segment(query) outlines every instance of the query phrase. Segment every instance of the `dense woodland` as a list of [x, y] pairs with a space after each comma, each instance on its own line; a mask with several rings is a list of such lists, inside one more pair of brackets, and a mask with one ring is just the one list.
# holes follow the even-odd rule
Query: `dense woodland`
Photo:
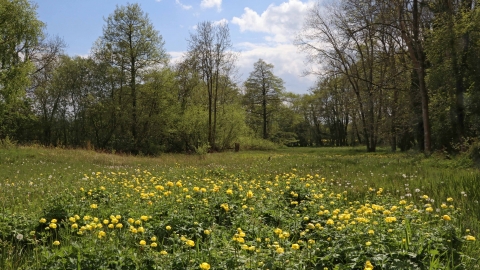
[[64, 53], [65, 44], [61, 39], [47, 35], [44, 25], [37, 17], [35, 5], [27, 0], [0, 0], [0, 138], [18, 142], [68, 147], [90, 147], [112, 151], [149, 154], [165, 152], [191, 152], [206, 149], [217, 151], [232, 148], [235, 143], [254, 148], [261, 148], [272, 143], [294, 146], [330, 146], [365, 145], [367, 151], [375, 151], [378, 145], [389, 146], [393, 150], [419, 149], [428, 154], [434, 151], [458, 151], [478, 140], [480, 133], [480, 8], [476, 0], [338, 0], [329, 5], [316, 5], [311, 9], [295, 42], [299, 49], [305, 52], [314, 68], [305, 72], [318, 75], [318, 80], [308, 94], [300, 95], [289, 92], [271, 64], [259, 58], [245, 82], [239, 81], [236, 66], [237, 55], [231, 42], [228, 25], [201, 21], [188, 39], [188, 49], [181, 61], [172, 63], [164, 48], [165, 41], [138, 4], [117, 7], [105, 21], [103, 33], [92, 46], [91, 55], [87, 57], [69, 56]]

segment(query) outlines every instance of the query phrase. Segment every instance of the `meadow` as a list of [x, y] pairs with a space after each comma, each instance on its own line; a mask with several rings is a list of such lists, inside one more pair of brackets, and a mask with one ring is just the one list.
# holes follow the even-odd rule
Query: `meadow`
[[247, 151], [194, 155], [168, 154], [153, 158], [110, 154], [84, 150], [49, 149], [38, 147], [13, 147], [0, 148], [0, 269], [346, 269], [480, 269], [480, 245], [478, 240], [480, 209], [480, 172], [465, 156], [448, 159], [437, 153], [427, 158], [416, 152], [394, 153], [381, 149], [375, 153], [366, 153], [363, 148], [289, 148], [272, 151]]

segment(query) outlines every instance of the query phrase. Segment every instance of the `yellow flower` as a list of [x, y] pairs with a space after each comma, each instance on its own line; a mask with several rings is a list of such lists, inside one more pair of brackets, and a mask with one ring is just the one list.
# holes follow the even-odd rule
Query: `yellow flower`
[[118, 225], [117, 223], [115, 227], [119, 229], [123, 228], [123, 224], [122, 223], [118, 223]]
[[146, 245], [146, 241], [144, 240], [142, 240], [138, 243], [142, 246], [145, 246]]
[[211, 234], [211, 231], [209, 230], [204, 230], [204, 234], [209, 235]]
[[144, 215], [139, 218], [143, 221], [147, 221], [148, 220], [148, 216], [146, 216]]
[[95, 209], [99, 208], [98, 207], [97, 204], [92, 204], [91, 203], [90, 208]]
[[374, 268], [374, 267], [371, 263], [370, 261], [366, 261], [364, 270], [373, 270]]
[[443, 214], [442, 219], [446, 221], [450, 221], [451, 220], [450, 216], [446, 215], [444, 215]]
[[246, 196], [248, 197], [246, 198], [252, 198], [254, 195], [252, 191], [250, 190], [248, 191]]
[[130, 224], [133, 224], [135, 222], [133, 218], [130, 218], [126, 221]]
[[366, 246], [370, 246], [372, 243], [369, 241], [365, 243]]
[[370, 230], [369, 229], [368, 234], [373, 235], [375, 233], [374, 230]]
[[42, 218], [38, 221], [41, 223], [46, 223], [46, 219], [44, 218]]
[[155, 236], [151, 237], [150, 241], [151, 240], [153, 242], [157, 241], [157, 239]]
[[157, 247], [157, 243], [155, 242], [151, 243], [150, 245], [152, 248]]
[[167, 224], [166, 229], [167, 230], [171, 230], [172, 229], [170, 225], [169, 227]]
[[204, 262], [200, 264], [200, 269], [204, 270], [208, 270], [210, 269], [210, 265], [208, 263]]
[[194, 247], [195, 246], [195, 242], [192, 240], [188, 240], [185, 242], [187, 246]]
[[284, 249], [280, 247], [279, 246], [276, 250], [276, 253], [280, 254], [284, 253]]
[[449, 197], [448, 199], [447, 197], [447, 202], [453, 202], [453, 198]]
[[231, 195], [233, 194], [233, 190], [232, 189], [228, 189], [226, 192], [226, 194]]
[[53, 242], [53, 245], [58, 246], [60, 245], [60, 242], [57, 240]]
[[474, 236], [468, 235], [464, 238], [468, 241], [475, 241], [476, 239]]
[[76, 221], [75, 217], [70, 217], [69, 220], [70, 222], [75, 223]]
[[57, 223], [57, 219], [53, 219], [52, 218], [51, 223]]
[[167, 251], [163, 250], [159, 253], [162, 255], [166, 255], [169, 253]]
[[106, 233], [104, 231], [100, 231], [99, 233], [98, 231], [98, 238], [101, 239], [106, 236]]
[[49, 226], [50, 228], [54, 229], [58, 228], [57, 227], [56, 223], [50, 223]]
[[137, 232], [142, 233], [144, 232], [144, 228], [143, 227], [139, 227], [137, 230]]
[[297, 244], [292, 244], [291, 248], [295, 250], [301, 249], [299, 248], [301, 247]]
[[114, 227], [114, 223], [113, 225], [112, 223], [108, 225], [108, 228], [113, 229]]
[[78, 228], [78, 224], [75, 223], [71, 225], [72, 230], [73, 229], [77, 229]]

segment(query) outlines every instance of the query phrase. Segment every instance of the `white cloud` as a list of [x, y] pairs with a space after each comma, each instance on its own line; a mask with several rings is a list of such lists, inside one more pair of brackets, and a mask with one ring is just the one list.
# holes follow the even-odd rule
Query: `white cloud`
[[192, 8], [192, 6], [190, 5], [184, 5], [184, 4], [179, 1], [181, 0], [175, 0], [176, 4], [177, 4], [183, 9], [188, 10]]
[[212, 8], [216, 6], [218, 11], [221, 11], [222, 0], [202, 0], [201, 3], [201, 7], [204, 8]]
[[306, 3], [299, 0], [290, 0], [277, 6], [273, 4], [269, 5], [267, 9], [260, 15], [255, 11], [247, 7], [244, 9], [244, 13], [239, 17], [234, 17], [231, 22], [239, 26], [241, 32], [247, 31], [267, 33], [269, 35], [264, 38], [268, 41], [279, 42], [292, 42], [295, 35], [299, 30], [301, 30], [304, 19], [308, 11], [314, 4], [314, 0], [308, 0]]
[[228, 24], [229, 21], [226, 19], [224, 18], [218, 21], [214, 21], [213, 24], [214, 25], [223, 25]]
[[237, 64], [243, 81], [245, 80], [253, 69], [254, 65], [260, 58], [269, 63], [274, 65], [274, 69], [273, 71], [275, 75], [284, 79], [286, 90], [290, 92], [299, 93], [306, 93], [309, 88], [313, 85], [316, 79], [315, 76], [302, 76], [306, 68], [304, 55], [298, 53], [298, 48], [292, 44], [275, 44], [277, 45], [265, 44], [241, 43], [236, 45], [237, 48], [241, 50]]

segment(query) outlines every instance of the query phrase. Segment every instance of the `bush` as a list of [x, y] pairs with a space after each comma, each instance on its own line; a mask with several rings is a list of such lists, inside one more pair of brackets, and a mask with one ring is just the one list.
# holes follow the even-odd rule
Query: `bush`
[[279, 148], [280, 146], [276, 144], [275, 143], [264, 139], [248, 137], [241, 137], [239, 141], [241, 149], [248, 150], [265, 150], [263, 151], [271, 150], [275, 150]]

